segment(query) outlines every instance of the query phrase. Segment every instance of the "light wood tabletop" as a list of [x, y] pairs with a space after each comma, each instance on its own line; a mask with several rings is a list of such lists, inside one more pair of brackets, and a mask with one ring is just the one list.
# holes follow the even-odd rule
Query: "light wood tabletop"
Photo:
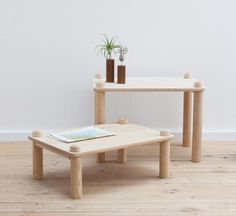
[[[131, 146], [149, 144], [161, 142], [171, 139], [173, 135], [161, 136], [159, 131], [151, 129], [141, 126], [134, 124], [124, 124], [112, 123], [114, 124], [95, 125], [99, 128], [105, 129], [115, 134], [114, 136], [103, 137], [95, 139], [91, 139], [77, 142], [69, 143], [63, 142], [51, 137], [46, 132], [43, 136], [37, 137], [30, 136], [29, 139], [38, 143], [36, 144], [44, 148], [48, 148], [52, 151], [56, 151], [56, 153], [60, 154], [66, 157], [81, 156], [93, 153], [96, 153], [105, 151], [109, 151]], [[80, 148], [79, 152], [74, 152], [69, 149], [73, 146], [76, 146]]]
[[[197, 88], [193, 84], [198, 81], [195, 79], [190, 79], [174, 77], [175, 78], [167, 77], [128, 77], [126, 82], [125, 84], [109, 83], [105, 82], [105, 79], [94, 79], [94, 89], [97, 91], [119, 91], [123, 92], [128, 91], [195, 91], [203, 91], [205, 87], [201, 86]], [[97, 87], [96, 83], [103, 83], [103, 87]]]

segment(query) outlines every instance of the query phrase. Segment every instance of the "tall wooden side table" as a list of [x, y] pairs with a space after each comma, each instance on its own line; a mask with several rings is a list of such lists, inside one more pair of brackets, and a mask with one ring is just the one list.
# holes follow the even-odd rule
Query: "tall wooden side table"
[[[105, 124], [105, 96], [106, 92], [172, 92], [183, 92], [184, 96], [183, 107], [183, 146], [190, 147], [192, 142], [192, 162], [200, 162], [201, 160], [202, 129], [202, 109], [203, 93], [205, 89], [200, 81], [193, 79], [190, 73], [186, 73], [183, 78], [155, 77], [133, 77], [127, 78], [126, 84], [106, 83], [102, 77], [96, 76], [94, 80], [95, 102], [95, 124]], [[105, 162], [105, 152], [97, 154], [97, 162]], [[118, 152], [118, 157], [124, 157], [124, 154], [126, 154], [125, 149], [120, 149]]]

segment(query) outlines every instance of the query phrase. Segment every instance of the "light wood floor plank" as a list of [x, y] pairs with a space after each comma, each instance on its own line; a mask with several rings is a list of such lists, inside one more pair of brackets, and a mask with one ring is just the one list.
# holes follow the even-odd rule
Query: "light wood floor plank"
[[95, 163], [95, 155], [83, 159], [83, 189], [84, 197], [80, 200], [72, 200], [69, 195], [70, 171], [69, 173], [70, 163], [67, 159], [45, 151], [44, 166], [45, 179], [41, 181], [32, 181], [32, 164], [31, 157], [32, 151], [30, 143], [10, 142], [12, 143], [0, 143], [0, 216], [14, 216], [18, 215], [27, 216], [60, 216], [64, 215], [73, 216], [77, 215], [106, 216], [110, 215], [133, 216], [149, 215], [168, 216], [236, 216], [236, 142], [205, 142], [203, 150], [203, 161], [199, 164], [190, 162], [191, 150], [178, 144], [172, 145], [171, 156], [171, 178], [162, 180], [158, 178], [158, 148], [154, 145], [131, 148], [128, 152], [128, 162], [124, 164], [113, 163], [116, 158], [115, 151], [108, 154], [109, 163], [101, 164]]

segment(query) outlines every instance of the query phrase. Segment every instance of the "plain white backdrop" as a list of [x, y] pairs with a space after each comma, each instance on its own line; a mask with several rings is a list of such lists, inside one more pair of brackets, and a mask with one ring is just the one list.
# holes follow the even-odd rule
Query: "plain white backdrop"
[[[204, 99], [204, 139], [216, 139], [236, 140], [236, 83], [236, 30], [235, 26], [236, 14], [236, 0], [123, 0], [119, 1], [103, 0], [0, 0], [0, 6], [0, 140], [24, 139], [29, 131], [36, 128], [50, 130], [83, 126], [93, 124], [94, 116], [94, 97], [92, 87], [92, 80], [95, 73], [105, 72], [105, 59], [98, 57], [94, 49], [102, 38], [101, 33], [105, 33], [109, 36], [116, 36], [129, 49], [126, 61], [128, 76], [177, 76], [182, 77], [185, 72], [192, 72], [195, 78], [202, 80], [207, 88]], [[178, 93], [174, 94], [162, 93], [147, 93], [120, 94], [116, 93], [107, 96], [107, 121], [114, 121], [121, 116], [127, 116], [130, 121], [154, 128], [168, 127], [175, 131], [181, 131], [182, 125], [182, 95]]]

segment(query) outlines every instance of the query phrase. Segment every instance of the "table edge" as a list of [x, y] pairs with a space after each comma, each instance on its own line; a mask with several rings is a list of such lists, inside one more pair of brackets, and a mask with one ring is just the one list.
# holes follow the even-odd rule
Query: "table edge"
[[107, 87], [101, 88], [93, 87], [94, 91], [101, 92], [202, 92], [206, 90], [206, 88], [173, 88], [105, 88]]
[[131, 146], [145, 145], [163, 142], [166, 141], [173, 139], [174, 135], [170, 134], [172, 135], [164, 136], [158, 136], [158, 138], [151, 140], [139, 142], [134, 143], [136, 144], [131, 144], [121, 145], [118, 147], [109, 147], [98, 150], [93, 150], [86, 152], [82, 153], [78, 152], [74, 152], [66, 151], [51, 145], [45, 142], [38, 140], [37, 137], [35, 137], [29, 136], [28, 139], [30, 140], [41, 147], [53, 152], [61, 155], [68, 158], [73, 157], [81, 157], [85, 155], [93, 154], [103, 152], [116, 150], [124, 148], [133, 147]]

